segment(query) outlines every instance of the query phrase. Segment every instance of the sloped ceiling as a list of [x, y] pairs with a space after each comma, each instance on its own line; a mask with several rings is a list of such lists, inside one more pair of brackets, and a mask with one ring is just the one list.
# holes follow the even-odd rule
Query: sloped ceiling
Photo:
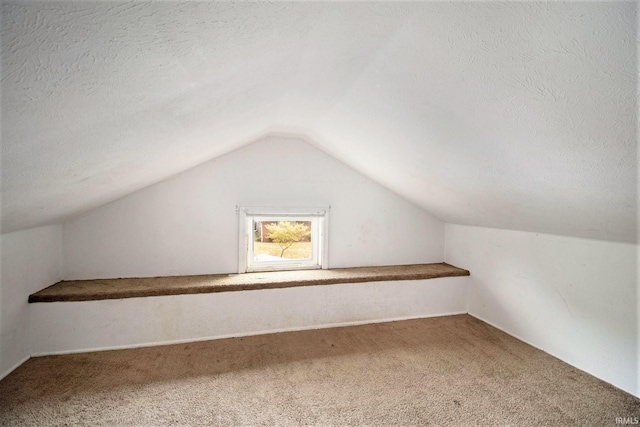
[[447, 222], [621, 241], [636, 241], [637, 218], [636, 85], [637, 12], [635, 3], [521, 2], [292, 2], [60, 2], [5, 2], [2, 6], [2, 232], [60, 222], [224, 153], [272, 131], [303, 135], [317, 146]]

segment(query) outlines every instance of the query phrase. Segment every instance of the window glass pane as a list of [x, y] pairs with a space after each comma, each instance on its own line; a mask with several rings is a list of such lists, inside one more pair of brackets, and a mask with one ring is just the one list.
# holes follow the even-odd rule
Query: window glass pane
[[284, 260], [310, 260], [312, 257], [312, 226], [311, 221], [277, 220], [258, 220], [253, 222], [253, 262], [268, 262]]

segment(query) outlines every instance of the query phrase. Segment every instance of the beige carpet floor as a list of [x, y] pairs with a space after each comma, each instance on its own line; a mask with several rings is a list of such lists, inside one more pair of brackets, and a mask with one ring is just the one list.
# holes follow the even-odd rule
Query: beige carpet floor
[[32, 358], [0, 382], [0, 424], [15, 426], [84, 425], [88, 426], [237, 425], [292, 425], [547, 426], [615, 426], [617, 417], [640, 417], [640, 400], [519, 341], [468, 315], [286, 333], [137, 349]]

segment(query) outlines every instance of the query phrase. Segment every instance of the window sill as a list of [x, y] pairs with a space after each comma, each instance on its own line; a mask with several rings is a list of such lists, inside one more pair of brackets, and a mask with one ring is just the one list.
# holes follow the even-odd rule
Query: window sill
[[419, 280], [470, 275], [469, 271], [455, 267], [445, 263], [398, 265], [370, 267], [342, 268], [337, 269], [266, 272], [257, 273], [159, 277], [61, 281], [29, 296], [29, 303], [84, 301], [189, 294], [209, 293], [294, 287], [384, 281]]

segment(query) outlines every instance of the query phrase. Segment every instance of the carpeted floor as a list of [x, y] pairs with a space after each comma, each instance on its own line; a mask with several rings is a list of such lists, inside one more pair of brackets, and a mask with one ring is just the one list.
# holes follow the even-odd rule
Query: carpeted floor
[[82, 425], [93, 426], [224, 425], [326, 425], [555, 426], [575, 425], [594, 426], [616, 426], [616, 418], [640, 417], [640, 400], [523, 343], [468, 315], [455, 316], [340, 328], [286, 333], [138, 349], [33, 358], [0, 382], [0, 425], [24, 426]]

